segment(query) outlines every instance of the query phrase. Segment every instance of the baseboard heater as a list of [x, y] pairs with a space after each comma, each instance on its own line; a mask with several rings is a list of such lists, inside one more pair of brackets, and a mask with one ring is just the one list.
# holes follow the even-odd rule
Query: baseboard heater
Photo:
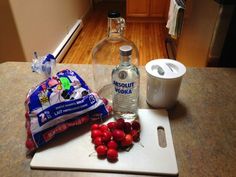
[[53, 53], [54, 57], [55, 57], [57, 62], [61, 62], [61, 61], [68, 50], [73, 42], [76, 38], [83, 26], [82, 20], [79, 19], [75, 24], [70, 30], [68, 33], [59, 45], [55, 50]]

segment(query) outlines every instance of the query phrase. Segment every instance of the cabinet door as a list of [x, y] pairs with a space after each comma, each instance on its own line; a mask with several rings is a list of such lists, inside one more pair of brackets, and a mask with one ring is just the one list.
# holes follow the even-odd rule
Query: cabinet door
[[167, 4], [169, 4], [169, 0], [150, 0], [150, 7], [149, 16], [154, 17], [164, 17], [166, 16]]
[[127, 0], [126, 3], [127, 6], [126, 7], [127, 11], [126, 9], [127, 16], [134, 17], [145, 17], [149, 16], [149, 0]]

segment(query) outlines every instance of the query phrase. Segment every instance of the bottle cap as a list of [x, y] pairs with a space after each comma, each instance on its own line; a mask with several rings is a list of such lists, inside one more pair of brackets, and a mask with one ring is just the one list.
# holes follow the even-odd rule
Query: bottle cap
[[116, 18], [120, 17], [120, 12], [116, 11], [109, 11], [108, 13], [108, 17], [111, 18]]
[[124, 56], [128, 56], [132, 54], [132, 47], [128, 45], [123, 45], [125, 46], [121, 46], [120, 49], [120, 55]]

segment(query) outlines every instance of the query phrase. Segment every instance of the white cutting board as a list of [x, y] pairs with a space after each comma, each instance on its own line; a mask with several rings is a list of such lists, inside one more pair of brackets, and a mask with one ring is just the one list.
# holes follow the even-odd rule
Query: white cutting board
[[[35, 154], [30, 164], [31, 168], [46, 169], [76, 170], [91, 171], [100, 171], [129, 173], [152, 174], [156, 174], [177, 175], [178, 171], [172, 138], [168, 115], [165, 110], [144, 109], [140, 109], [138, 113], [141, 125], [141, 130], [140, 141], [143, 146], [138, 143], [134, 143], [134, 145], [129, 152], [119, 152], [118, 162], [112, 163], [104, 159], [98, 159], [95, 153], [89, 157], [89, 154], [95, 151], [94, 146], [91, 142], [89, 126], [84, 126], [80, 129], [76, 129], [66, 133], [58, 138], [43, 149]], [[165, 131], [166, 141], [167, 146], [163, 148], [159, 146], [157, 132], [157, 127], [163, 127]], [[108, 122], [114, 120], [112, 118], [107, 121]]]

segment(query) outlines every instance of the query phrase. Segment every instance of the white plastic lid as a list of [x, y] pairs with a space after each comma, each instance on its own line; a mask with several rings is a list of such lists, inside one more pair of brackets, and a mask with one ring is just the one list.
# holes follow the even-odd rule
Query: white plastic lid
[[169, 59], [156, 59], [148, 62], [145, 66], [145, 68], [148, 74], [155, 77], [165, 79], [171, 79], [178, 78], [184, 75], [186, 71], [186, 67], [181, 63], [175, 60]]

